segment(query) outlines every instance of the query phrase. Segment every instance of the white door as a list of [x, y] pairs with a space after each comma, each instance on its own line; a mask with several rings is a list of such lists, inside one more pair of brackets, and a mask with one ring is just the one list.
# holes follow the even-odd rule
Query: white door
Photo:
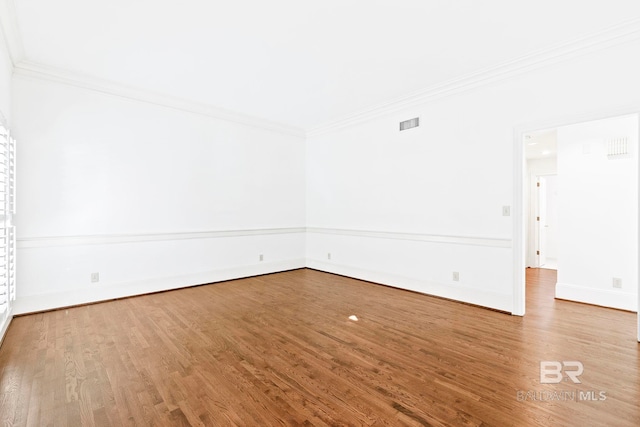
[[557, 269], [557, 196], [557, 175], [538, 176], [538, 195], [537, 230], [538, 235], [536, 252], [538, 261], [538, 267], [543, 268]]
[[542, 175], [538, 179], [538, 209], [536, 221], [537, 233], [538, 237], [537, 242], [538, 244], [536, 249], [537, 259], [538, 261], [537, 266], [540, 268], [546, 265], [546, 250], [547, 236], [545, 230], [545, 219], [547, 207], [546, 185], [546, 181]]

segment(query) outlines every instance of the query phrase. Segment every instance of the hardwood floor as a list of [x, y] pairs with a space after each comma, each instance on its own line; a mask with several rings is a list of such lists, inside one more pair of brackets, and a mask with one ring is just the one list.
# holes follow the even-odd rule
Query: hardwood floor
[[[527, 314], [524, 318], [316, 271], [298, 270], [14, 318], [0, 351], [0, 422], [3, 426], [90, 425], [240, 425], [244, 426], [297, 425], [552, 426], [640, 426], [640, 372], [635, 314], [553, 299], [554, 270], [528, 269]], [[540, 361], [580, 361], [585, 367], [579, 383], [540, 384]], [[584, 400], [588, 396], [607, 400]], [[358, 322], [347, 319], [356, 314]]]

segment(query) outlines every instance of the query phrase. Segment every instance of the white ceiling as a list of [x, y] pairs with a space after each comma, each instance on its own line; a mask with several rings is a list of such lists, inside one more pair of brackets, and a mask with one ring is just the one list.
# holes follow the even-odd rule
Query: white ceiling
[[528, 133], [530, 134], [525, 135], [525, 151], [527, 159], [557, 158], [557, 129], [550, 129], [548, 130], [544, 130]]
[[392, 1], [372, 0], [230, 0], [226, 1], [196, 0], [169, 1], [165, 0], [1, 0], [14, 2], [16, 20], [27, 60], [131, 86], [231, 110], [303, 129], [310, 129], [366, 108], [560, 43], [587, 35], [640, 16], [640, 0], [547, 0], [525, 1], [501, 0], [396, 0]]

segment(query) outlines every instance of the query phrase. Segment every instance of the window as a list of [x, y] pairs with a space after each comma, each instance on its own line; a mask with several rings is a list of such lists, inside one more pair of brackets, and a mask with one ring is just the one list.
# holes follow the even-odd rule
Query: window
[[0, 124], [0, 331], [5, 324], [10, 314], [11, 305], [15, 298], [16, 291], [15, 286], [15, 255], [16, 251], [15, 238], [15, 228], [12, 223], [15, 212], [15, 142], [7, 128]]

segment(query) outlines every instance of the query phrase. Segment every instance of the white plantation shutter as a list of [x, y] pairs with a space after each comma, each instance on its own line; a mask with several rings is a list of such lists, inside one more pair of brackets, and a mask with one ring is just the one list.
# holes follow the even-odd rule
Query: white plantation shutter
[[0, 124], [0, 328], [6, 322], [12, 303], [15, 299], [16, 292], [15, 285], [15, 228], [12, 223], [15, 212], [15, 142], [6, 128]]

